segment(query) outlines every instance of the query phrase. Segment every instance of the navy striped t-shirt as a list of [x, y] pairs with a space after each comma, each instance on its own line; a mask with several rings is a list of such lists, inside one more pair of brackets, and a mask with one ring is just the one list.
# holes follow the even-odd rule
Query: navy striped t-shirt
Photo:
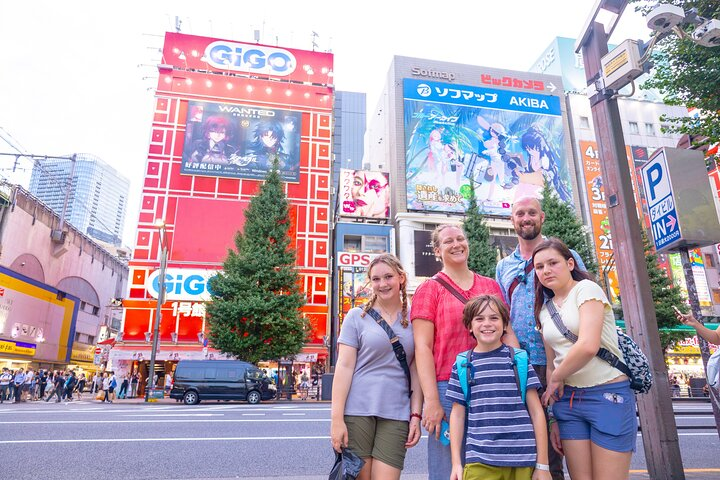
[[[534, 466], [536, 462], [536, 448], [534, 431], [529, 414], [519, 392], [508, 347], [504, 345], [490, 352], [477, 353], [473, 351], [471, 355], [474, 375], [474, 384], [471, 388], [469, 412], [459, 380], [456, 367], [454, 363], [446, 394], [447, 399], [465, 406], [468, 417], [466, 437], [466, 464], [477, 463], [501, 467], [524, 467]], [[533, 368], [528, 368], [527, 389], [540, 389], [541, 385]]]

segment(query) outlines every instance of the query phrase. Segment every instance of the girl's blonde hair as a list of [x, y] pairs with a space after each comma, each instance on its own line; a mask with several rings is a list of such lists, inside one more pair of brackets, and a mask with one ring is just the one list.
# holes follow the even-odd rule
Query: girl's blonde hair
[[[370, 263], [367, 272], [369, 280], [370, 278], [372, 270], [377, 264], [382, 263], [393, 269], [396, 273], [404, 278], [400, 287], [401, 298], [402, 302], [401, 319], [401, 324], [404, 329], [408, 326], [408, 305], [406, 288], [407, 290], [407, 275], [402, 265], [397, 257], [388, 253], [387, 253], [376, 256]], [[373, 292], [371, 298], [363, 308], [363, 317], [374, 305], [377, 299], [377, 295]]]

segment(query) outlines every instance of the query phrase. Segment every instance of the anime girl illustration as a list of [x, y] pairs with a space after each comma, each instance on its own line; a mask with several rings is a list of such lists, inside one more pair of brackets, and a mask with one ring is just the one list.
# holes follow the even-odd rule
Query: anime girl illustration
[[202, 139], [196, 141], [193, 145], [190, 157], [194, 162], [227, 165], [231, 164], [230, 157], [236, 152], [236, 148], [228, 143], [231, 132], [231, 124], [229, 120], [222, 116], [210, 116], [203, 124], [203, 134]]
[[529, 173], [542, 170], [545, 180], [551, 183], [562, 201], [572, 204], [572, 196], [566, 182], [561, 178], [559, 169], [560, 161], [559, 156], [553, 151], [543, 133], [535, 126], [530, 126], [521, 139], [522, 148], [526, 153], [528, 157], [526, 172]]
[[255, 163], [257, 168], [270, 169], [274, 158], [277, 156], [280, 168], [284, 167], [288, 161], [289, 155], [284, 151], [283, 144], [285, 137], [285, 132], [283, 128], [282, 123], [276, 120], [262, 120], [256, 126], [253, 133], [253, 140], [249, 147], [250, 156]]

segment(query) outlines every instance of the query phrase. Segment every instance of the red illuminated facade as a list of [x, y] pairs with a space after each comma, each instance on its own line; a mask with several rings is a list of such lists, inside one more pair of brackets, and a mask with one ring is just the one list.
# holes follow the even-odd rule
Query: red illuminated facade
[[[293, 156], [286, 162], [295, 170], [297, 181], [286, 182], [286, 193], [290, 202], [298, 269], [308, 299], [303, 311], [312, 326], [311, 340], [304, 351], [326, 355], [322, 343], [328, 324], [329, 278], [329, 224], [333, 89], [332, 82], [333, 54], [279, 48], [167, 32], [159, 74], [148, 157], [144, 176], [135, 250], [130, 266], [128, 295], [124, 301], [122, 340], [111, 353], [112, 368], [122, 373], [134, 370], [138, 363], [149, 359], [151, 344], [146, 341], [146, 332], [152, 332], [157, 302], [145, 284], [149, 276], [159, 268], [160, 233], [155, 223], [158, 218], [165, 221], [168, 252], [168, 272], [174, 274], [173, 280], [185, 270], [218, 270], [233, 244], [234, 233], [243, 228], [244, 212], [261, 182], [231, 168], [221, 173], [217, 164], [201, 165], [204, 161], [195, 159], [194, 167], [209, 169], [203, 175], [180, 173], [191, 166], [186, 140], [198, 105], [205, 101], [206, 110], [222, 105], [235, 129], [235, 149], [242, 140], [250, 146], [250, 138], [243, 139], [241, 129], [250, 126], [262, 116], [277, 116], [280, 112], [292, 117], [299, 136]], [[204, 347], [200, 333], [206, 331], [203, 302], [192, 296], [182, 297], [185, 290], [178, 281], [176, 296], [169, 296], [162, 308], [158, 361], [217, 357], [218, 353]], [[238, 163], [259, 164], [254, 156], [241, 157], [237, 154]], [[242, 110], [256, 116], [243, 117], [236, 113]]]

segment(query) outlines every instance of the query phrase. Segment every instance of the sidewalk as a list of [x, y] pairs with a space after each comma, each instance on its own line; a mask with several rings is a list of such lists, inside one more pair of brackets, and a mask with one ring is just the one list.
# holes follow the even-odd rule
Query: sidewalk
[[[309, 399], [304, 401], [297, 398], [290, 400], [285, 398], [260, 402], [260, 405], [285, 404], [305, 405], [324, 404], [330, 404], [330, 400], [319, 400]], [[138, 404], [145, 403], [144, 397], [134, 397], [136, 398], [117, 399], [112, 403], [123, 404]], [[184, 404], [168, 397], [165, 397], [161, 399], [153, 399], [148, 403], [169, 404], [175, 404], [184, 405]], [[222, 402], [224, 401], [210, 400], [202, 401], [200, 405], [212, 403]], [[247, 402], [233, 400], [230, 402], [234, 403], [247, 404]], [[83, 400], [87, 400], [84, 395]], [[96, 401], [93, 396], [92, 401]]]

